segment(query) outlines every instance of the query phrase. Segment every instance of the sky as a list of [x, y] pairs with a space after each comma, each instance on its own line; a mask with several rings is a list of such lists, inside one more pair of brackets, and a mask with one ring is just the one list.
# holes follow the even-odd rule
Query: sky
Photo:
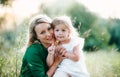
[[104, 18], [110, 18], [108, 17], [115, 18], [120, 18], [120, 1], [118, 0], [76, 0], [86, 6], [89, 10], [99, 15]]
[[[81, 3], [89, 9], [90, 11], [95, 13], [99, 15], [104, 18], [110, 18], [108, 17], [115, 18], [120, 18], [120, 10], [119, 6], [120, 8], [119, 2], [120, 4], [119, 0], [75, 0]], [[53, 2], [54, 1], [56, 0], [15, 0], [15, 2], [13, 2], [13, 7], [14, 13], [18, 15], [18, 16], [25, 17], [30, 15], [31, 14], [36, 13], [38, 12], [38, 8], [40, 7], [38, 7], [41, 3], [45, 2], [49, 4]], [[2, 8], [0, 8], [0, 13], [2, 13]], [[8, 11], [9, 12], [10, 12], [9, 8]]]

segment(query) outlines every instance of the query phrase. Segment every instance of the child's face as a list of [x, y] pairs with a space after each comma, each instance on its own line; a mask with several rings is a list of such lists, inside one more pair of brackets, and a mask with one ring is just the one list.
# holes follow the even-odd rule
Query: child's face
[[56, 25], [54, 29], [54, 33], [56, 40], [58, 40], [60, 42], [64, 42], [68, 40], [69, 38], [69, 34], [70, 32], [68, 28], [64, 25], [60, 24], [61, 25]]

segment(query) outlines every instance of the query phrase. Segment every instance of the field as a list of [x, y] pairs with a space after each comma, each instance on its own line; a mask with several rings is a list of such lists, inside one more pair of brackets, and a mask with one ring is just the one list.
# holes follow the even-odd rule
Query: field
[[[112, 50], [113, 51], [109, 51], [101, 50], [102, 51], [88, 52], [83, 52], [85, 53], [86, 61], [87, 68], [90, 74], [90, 77], [120, 77], [120, 62], [119, 57], [120, 59], [120, 53], [116, 51]], [[2, 53], [1, 57], [0, 58], [0, 77], [19, 77], [20, 68], [21, 64], [22, 56], [23, 56], [23, 52], [22, 51], [24, 50], [20, 49], [22, 50], [18, 50], [20, 51], [15, 53], [15, 52], [10, 53], [12, 52], [10, 51], [7, 53]]]
[[120, 62], [119, 57], [120, 59], [120, 53], [116, 51], [98, 51], [94, 52], [88, 52], [90, 53], [87, 52], [85, 53], [87, 66], [89, 72], [91, 77], [120, 77]]

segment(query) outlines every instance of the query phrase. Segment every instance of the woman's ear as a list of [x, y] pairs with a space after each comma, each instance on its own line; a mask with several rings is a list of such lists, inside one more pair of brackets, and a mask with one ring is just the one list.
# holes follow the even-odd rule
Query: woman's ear
[[34, 35], [36, 41], [40, 43], [40, 41], [35, 33], [35, 37]]

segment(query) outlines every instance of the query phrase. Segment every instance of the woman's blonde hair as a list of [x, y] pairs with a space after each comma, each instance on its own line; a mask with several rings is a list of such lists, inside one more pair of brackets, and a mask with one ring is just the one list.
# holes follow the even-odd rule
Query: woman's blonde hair
[[68, 36], [73, 37], [78, 37], [79, 34], [78, 33], [75, 28], [74, 28], [71, 20], [70, 17], [66, 16], [61, 16], [54, 18], [52, 22], [52, 26], [55, 28], [56, 25], [60, 25], [60, 24], [64, 25], [69, 29], [70, 33], [70, 35]]
[[41, 23], [46, 23], [51, 24], [52, 21], [51, 18], [47, 17], [49, 16], [43, 15], [37, 15], [31, 19], [29, 25], [29, 35], [28, 46], [32, 44], [33, 43], [37, 43], [35, 42], [40, 43], [40, 40], [37, 39], [37, 36], [35, 30], [34, 31], [35, 26], [36, 26]]

